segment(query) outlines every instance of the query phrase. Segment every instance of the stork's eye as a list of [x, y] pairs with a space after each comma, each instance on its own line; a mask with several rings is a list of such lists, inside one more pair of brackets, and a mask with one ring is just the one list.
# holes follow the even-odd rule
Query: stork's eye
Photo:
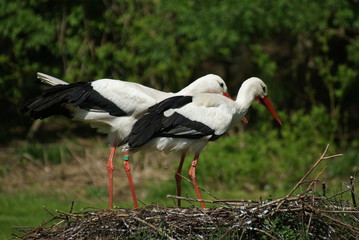
[[266, 87], [264, 86], [262, 86], [262, 89], [265, 94], [266, 92]]
[[220, 87], [223, 88], [224, 86], [224, 84], [223, 83], [219, 83]]

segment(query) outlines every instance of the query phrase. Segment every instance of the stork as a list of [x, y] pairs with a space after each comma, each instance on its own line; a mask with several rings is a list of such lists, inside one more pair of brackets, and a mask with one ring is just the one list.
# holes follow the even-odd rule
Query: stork
[[[31, 117], [38, 119], [42, 119], [54, 115], [64, 115], [77, 120], [83, 121], [103, 132], [108, 133], [108, 139], [111, 145], [111, 152], [107, 164], [109, 187], [109, 209], [113, 209], [113, 172], [114, 168], [113, 161], [117, 145], [121, 140], [129, 134], [131, 129], [134, 124], [146, 111], [150, 107], [162, 100], [177, 95], [191, 95], [201, 93], [213, 93], [223, 95], [229, 97], [226, 85], [222, 78], [217, 75], [211, 74], [206, 75], [196, 80], [186, 87], [177, 93], [171, 93], [159, 91], [136, 83], [110, 79], [102, 79], [90, 82], [81, 82], [69, 84], [66, 82], [46, 74], [38, 73], [38, 77], [43, 83], [54, 86], [42, 92], [42, 95], [27, 103], [23, 109], [23, 112], [29, 112]], [[185, 151], [181, 157], [185, 158]], [[125, 168], [129, 167], [125, 164]]]
[[[267, 96], [267, 88], [264, 82], [260, 78], [253, 77], [244, 81], [238, 92], [236, 101], [233, 101], [220, 95], [216, 94], [199, 93], [192, 96], [175, 96], [166, 99], [150, 108], [143, 117], [138, 120], [134, 125], [130, 133], [119, 145], [124, 145], [123, 150], [125, 153], [124, 162], [128, 162], [130, 154], [142, 149], [156, 149], [162, 151], [179, 151], [186, 152], [190, 149], [194, 151], [195, 155], [188, 173], [199, 200], [203, 200], [195, 176], [196, 168], [200, 153], [209, 141], [214, 141], [223, 136], [228, 129], [243, 118], [247, 112], [252, 102], [256, 100], [260, 103], [264, 104], [275, 119], [281, 126], [282, 124]], [[180, 176], [184, 159], [182, 157], [176, 174], [177, 190], [177, 194], [181, 195]], [[134, 207], [138, 206], [134, 189], [130, 173], [130, 169], [128, 166], [128, 174], [129, 183], [134, 202]], [[206, 206], [200, 201], [202, 209]]]

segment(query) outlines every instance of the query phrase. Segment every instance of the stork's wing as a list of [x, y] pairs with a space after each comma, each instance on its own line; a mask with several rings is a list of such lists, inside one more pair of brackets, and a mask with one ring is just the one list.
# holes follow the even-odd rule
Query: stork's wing
[[132, 129], [130, 135], [125, 138], [119, 145], [122, 145], [128, 143], [131, 149], [140, 147], [148, 142], [152, 139], [158, 137], [188, 138], [197, 139], [208, 136], [214, 136], [214, 130], [200, 122], [191, 120], [185, 116], [176, 112], [177, 109], [180, 109], [192, 103], [193, 97], [191, 96], [176, 96], [167, 99], [151, 107], [143, 117], [138, 120]]

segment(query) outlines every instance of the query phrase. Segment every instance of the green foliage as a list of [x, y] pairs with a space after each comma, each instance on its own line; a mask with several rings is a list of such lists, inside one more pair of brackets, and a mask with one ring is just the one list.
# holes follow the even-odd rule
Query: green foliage
[[70, 155], [68, 150], [67, 147], [62, 144], [50, 144], [46, 145], [38, 143], [28, 143], [16, 149], [18, 155], [22, 156], [22, 160], [25, 163], [30, 160], [34, 160], [39, 161], [42, 163], [53, 163], [57, 164], [68, 160]]
[[261, 76], [260, 77], [264, 79], [273, 79], [275, 76], [276, 71], [277, 73], [277, 67], [276, 63], [272, 60], [271, 61], [270, 56], [268, 53], [264, 52], [260, 45], [256, 44], [258, 45], [252, 45], [251, 49], [253, 53], [252, 60], [256, 65], [258, 69], [259, 72], [261, 72]]
[[53, 4], [47, 1], [3, 1], [0, 13], [0, 40], [3, 47], [0, 53], [0, 91], [7, 102], [17, 105], [34, 94], [36, 86], [33, 81], [36, 71], [48, 73], [71, 82], [92, 80], [100, 78], [109, 77], [134, 81], [165, 90], [175, 91], [184, 86], [200, 74], [209, 72], [220, 73], [234, 92], [238, 89], [243, 78], [254, 75], [262, 78], [268, 83], [271, 94], [276, 97], [277, 106], [291, 114], [292, 110], [310, 111], [317, 106], [326, 106], [332, 118], [338, 119], [330, 140], [348, 137], [352, 140], [353, 136], [338, 134], [349, 131], [346, 125], [354, 126], [354, 135], [358, 134], [355, 122], [358, 120], [353, 100], [356, 92], [351, 89], [357, 85], [359, 60], [357, 52], [359, 44], [357, 28], [359, 21], [356, 3], [335, 0], [325, 1], [308, 1], [290, 2], [283, 0], [277, 1], [249, 0], [237, 1], [152, 1], [148, 0], [138, 2], [129, 0], [100, 2], [60, 2]]
[[[344, 45], [351, 61], [358, 65], [353, 49], [357, 48], [357, 39], [345, 34], [358, 26], [359, 21], [355, 11], [356, 7], [354, 3], [333, 0], [324, 2], [320, 1], [310, 1], [290, 2], [283, 0], [272, 2], [259, 0], [253, 1], [194, 1], [190, 0], [180, 1], [143, 1], [137, 2], [129, 0], [103, 2], [60, 2], [53, 4], [46, 1], [23, 1], [18, 0], [9, 2], [2, 1], [0, 37], [4, 47], [0, 55], [0, 61], [6, 66], [1, 71], [1, 82], [3, 90], [8, 89], [6, 95], [16, 102], [25, 94], [21, 89], [31, 86], [29, 80], [34, 78], [37, 70], [60, 76], [64, 75], [68, 81], [86, 81], [107, 76], [135, 81], [159, 87], [166, 87], [173, 90], [184, 86], [202, 63], [216, 59], [221, 64], [231, 64], [234, 57], [254, 45], [253, 59], [244, 59], [260, 66], [255, 75], [271, 76], [280, 75], [285, 79], [288, 75], [287, 69], [272, 68], [282, 61], [275, 51], [267, 50], [276, 43], [276, 37], [286, 38], [284, 42], [294, 48], [302, 47], [302, 52], [294, 52], [288, 68], [292, 73], [303, 70], [295, 62], [299, 60], [302, 64], [316, 56], [333, 58], [330, 53], [334, 46], [330, 45], [333, 39], [341, 38], [350, 42]], [[276, 59], [261, 70], [263, 59], [257, 57], [260, 48]], [[301, 79], [299, 75], [294, 80], [298, 84]], [[261, 74], [270, 70], [271, 74]], [[304, 71], [311, 72], [308, 66]], [[282, 48], [283, 53], [289, 50]]]
[[89, 198], [95, 198], [106, 197], [108, 196], [108, 192], [107, 188], [100, 188], [96, 187], [98, 188], [89, 188], [85, 190], [87, 190], [86, 197]]
[[[264, 222], [268, 229], [270, 234], [273, 234], [281, 236], [282, 238], [287, 240], [306, 239], [311, 239], [306, 234], [304, 229], [300, 228], [303, 227], [303, 223], [295, 221], [291, 216], [286, 216], [286, 214], [284, 214], [272, 219], [266, 219]], [[298, 231], [298, 230], [302, 230], [303, 231]]]

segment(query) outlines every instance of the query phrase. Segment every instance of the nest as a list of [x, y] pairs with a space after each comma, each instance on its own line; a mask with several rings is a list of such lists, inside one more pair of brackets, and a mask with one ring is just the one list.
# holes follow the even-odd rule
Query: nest
[[[149, 206], [137, 209], [93, 210], [71, 213], [57, 211], [50, 222], [54, 222], [49, 226], [41, 226], [27, 232], [21, 239], [234, 239], [286, 239], [290, 237], [294, 239], [304, 238], [305, 235], [311, 239], [355, 239], [359, 234], [359, 210], [351, 207], [348, 201], [340, 201], [324, 197], [315, 197], [312, 193], [288, 198], [283, 198], [265, 202], [241, 201], [221, 201], [220, 206], [208, 209], [190, 208], [172, 208], [156, 206]], [[186, 199], [191, 202], [196, 199]]]
[[[285, 197], [269, 201], [233, 200], [201, 200], [208, 203], [216, 204], [214, 208], [200, 209], [195, 207], [187, 208], [172, 208], [152, 205], [136, 209], [123, 209], [107, 210], [93, 209], [74, 213], [71, 211], [67, 213], [58, 210], [54, 213], [47, 211], [54, 217], [42, 226], [26, 231], [24, 235], [17, 238], [29, 240], [36, 239], [356, 239], [359, 235], [359, 211], [356, 207], [356, 197], [354, 193], [354, 179], [351, 177], [351, 184], [347, 189], [332, 196], [325, 196], [325, 186], [321, 195], [311, 191], [312, 187], [316, 182], [317, 178], [311, 181], [305, 180], [317, 165], [323, 160], [338, 156], [336, 155], [325, 157], [326, 150], [321, 157]], [[309, 184], [307, 191], [297, 195], [291, 196], [298, 187], [305, 183]], [[200, 200], [174, 196], [167, 196], [171, 198], [185, 200], [192, 203]], [[351, 194], [352, 205], [348, 200], [344, 200], [343, 194]]]

